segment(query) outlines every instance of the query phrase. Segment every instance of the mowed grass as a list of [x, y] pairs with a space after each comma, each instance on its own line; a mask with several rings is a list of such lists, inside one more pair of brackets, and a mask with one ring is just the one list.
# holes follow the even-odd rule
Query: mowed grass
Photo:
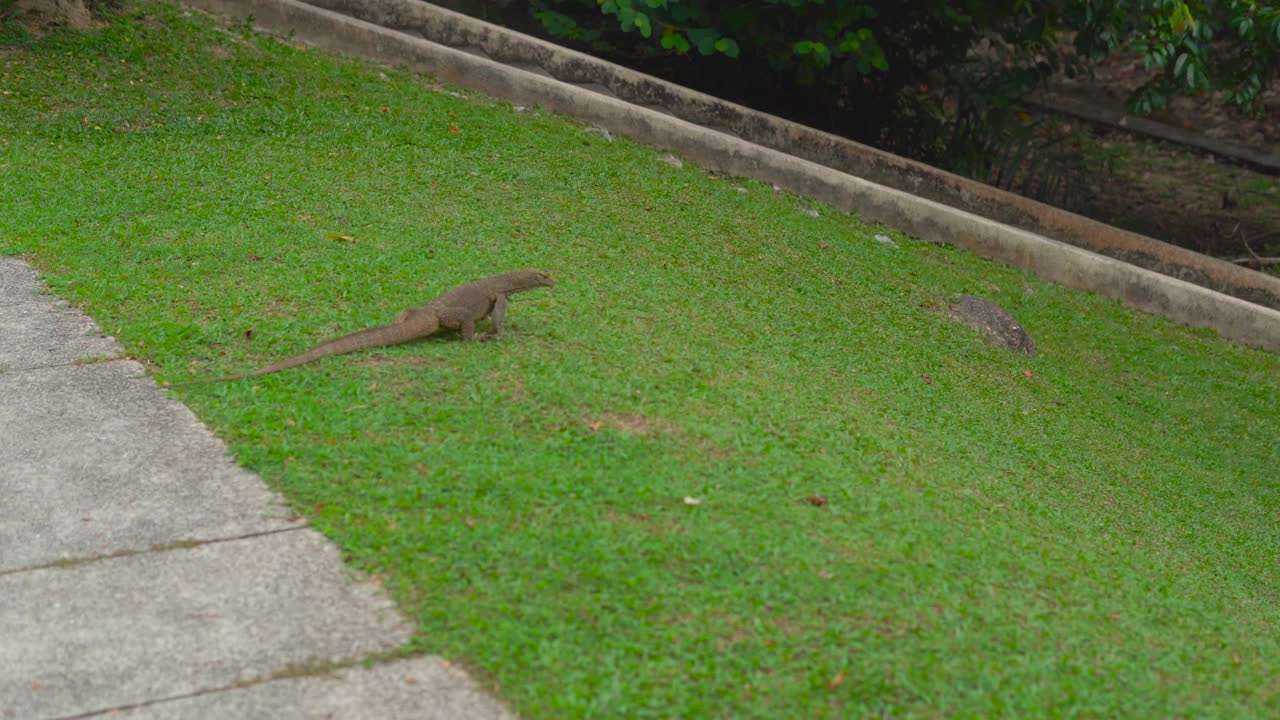
[[[948, 248], [909, 238], [759, 184], [666, 165], [659, 152], [541, 112], [437, 86], [428, 78], [279, 43], [165, 4], [131, 4], [100, 29], [0, 51], [0, 252], [29, 257], [59, 294], [81, 305], [163, 382], [249, 370], [341, 333], [384, 322], [452, 285], [504, 270], [535, 266], [559, 278], [557, 287], [515, 296], [507, 339], [468, 345], [446, 335], [245, 381], [173, 389], [259, 473], [388, 590], [419, 626], [410, 651], [441, 654], [465, 666], [524, 716], [554, 718], [1279, 717], [1280, 360]], [[946, 318], [946, 302], [960, 291], [988, 297], [1012, 311], [1034, 335], [1041, 353], [1034, 360], [1009, 354]]]

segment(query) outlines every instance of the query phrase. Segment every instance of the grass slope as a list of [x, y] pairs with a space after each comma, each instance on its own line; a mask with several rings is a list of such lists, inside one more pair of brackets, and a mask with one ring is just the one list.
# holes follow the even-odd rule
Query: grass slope
[[[1276, 717], [1280, 712], [1277, 543], [1280, 361], [956, 251], [897, 235], [898, 248], [876, 242], [868, 224], [763, 187], [664, 164], [657, 153], [621, 138], [612, 143], [562, 119], [438, 87], [424, 78], [283, 45], [163, 4], [132, 4], [100, 30], [0, 51], [0, 252], [29, 256], [60, 294], [82, 305], [161, 379], [175, 381], [256, 367], [336, 334], [378, 323], [456, 283], [519, 266], [549, 270], [561, 284], [513, 300], [509, 339], [466, 346], [447, 336], [246, 381], [174, 391], [338, 545], [352, 564], [376, 574], [419, 626], [412, 648], [460, 660], [527, 717]], [[975, 292], [1007, 306], [1034, 334], [1042, 354], [1032, 361], [1009, 355], [944, 317], [949, 296]]]

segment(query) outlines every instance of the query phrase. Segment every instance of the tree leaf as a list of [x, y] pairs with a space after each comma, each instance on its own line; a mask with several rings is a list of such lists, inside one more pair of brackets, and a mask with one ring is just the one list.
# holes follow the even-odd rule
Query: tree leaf
[[549, 33], [555, 36], [560, 36], [565, 35], [577, 29], [577, 23], [570, 17], [560, 13], [551, 11], [536, 13], [535, 16]]
[[739, 47], [736, 41], [731, 38], [721, 38], [715, 42], [714, 49], [731, 58], [737, 58], [739, 55]]
[[630, 32], [635, 26], [636, 11], [630, 7], [624, 7], [620, 6], [617, 13], [622, 31]]
[[1174, 31], [1180, 33], [1185, 32], [1189, 27], [1192, 33], [1196, 33], [1197, 25], [1189, 7], [1184, 3], [1180, 3], [1173, 11], [1170, 18], [1170, 24]]
[[680, 33], [668, 27], [663, 34], [661, 40], [661, 45], [664, 49], [673, 50], [682, 53], [688, 51], [691, 47], [687, 39]]
[[691, 28], [685, 31], [690, 41], [695, 44], [702, 55], [712, 55], [715, 51], [715, 44], [717, 40], [721, 38], [721, 33], [717, 30], [713, 28]]
[[650, 37], [652, 33], [651, 21], [648, 15], [644, 13], [636, 13], [634, 20], [635, 25], [639, 30], [642, 36], [646, 38]]

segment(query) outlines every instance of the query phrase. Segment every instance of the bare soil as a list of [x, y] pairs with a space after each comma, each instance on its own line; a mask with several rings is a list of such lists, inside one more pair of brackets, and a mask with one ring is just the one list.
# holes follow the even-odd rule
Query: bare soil
[[[1253, 256], [1280, 257], [1280, 178], [1256, 172], [1185, 146], [1142, 138], [1125, 131], [1085, 124], [1086, 138], [1083, 149], [1092, 161], [1086, 163], [1088, 198], [1076, 210], [1090, 217], [1197, 251], [1231, 260], [1250, 259], [1244, 264], [1280, 272], [1280, 264], [1253, 262]], [[1152, 115], [1150, 119], [1218, 138], [1254, 146], [1266, 152], [1280, 145], [1280, 87], [1273, 87], [1263, 99], [1263, 113], [1254, 117], [1222, 104], [1210, 95], [1173, 99], [1169, 107]], [[1113, 108], [1121, 109], [1125, 97], [1147, 77], [1137, 57], [1113, 57], [1096, 67], [1095, 76], [1086, 83], [1063, 83], [1056, 91]]]

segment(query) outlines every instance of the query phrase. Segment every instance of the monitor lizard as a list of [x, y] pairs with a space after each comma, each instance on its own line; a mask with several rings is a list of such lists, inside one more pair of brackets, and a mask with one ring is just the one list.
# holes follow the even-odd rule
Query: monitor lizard
[[229, 381], [270, 374], [302, 365], [327, 356], [404, 343], [431, 335], [441, 328], [460, 331], [465, 342], [475, 339], [475, 324], [487, 318], [491, 320], [494, 338], [502, 334], [507, 298], [513, 294], [555, 284], [555, 280], [545, 273], [535, 270], [520, 270], [494, 275], [453, 288], [433, 299], [425, 305], [407, 309], [392, 324], [365, 329], [324, 342], [303, 353], [279, 361], [249, 372], [176, 384], [169, 387], [176, 387], [200, 383]]

